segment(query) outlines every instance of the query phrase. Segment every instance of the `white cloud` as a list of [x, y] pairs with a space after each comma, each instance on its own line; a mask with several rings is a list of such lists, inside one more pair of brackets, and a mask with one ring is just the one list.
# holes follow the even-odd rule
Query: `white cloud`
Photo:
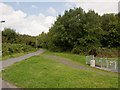
[[86, 12], [91, 9], [100, 14], [101, 15], [105, 14], [106, 13], [117, 13], [118, 11], [118, 3], [116, 2], [92, 2], [86, 3], [88, 2], [84, 3], [78, 3], [77, 2], [76, 7], [82, 7]]
[[32, 5], [32, 9], [33, 8], [37, 9], [37, 6], [36, 5]]
[[63, 0], [66, 2], [88, 2], [86, 3], [93, 2], [119, 2], [119, 0]]
[[55, 13], [56, 15], [56, 10], [53, 8], [51, 7], [47, 9], [47, 12], [54, 15]]
[[49, 27], [51, 27], [52, 23], [55, 23], [53, 22], [57, 19], [56, 18], [51, 16], [47, 16], [47, 17], [40, 13], [39, 15], [31, 15], [27, 17], [26, 18], [27, 14], [19, 10], [15, 11], [12, 7], [7, 5], [3, 3], [0, 3], [0, 20], [4, 20], [6, 21], [4, 25], [4, 27], [16, 29], [16, 31], [22, 34], [26, 34], [33, 35], [33, 36], [38, 35], [42, 32], [45, 31], [43, 32], [47, 32], [49, 31]]
[[22, 2], [79, 2], [77, 1], [82, 2], [80, 1], [84, 2], [82, 1], [87, 2], [118, 2], [120, 0], [0, 0], [2, 2], [15, 2], [15, 1], [19, 2], [17, 1]]
[[16, 2], [16, 6], [20, 6], [20, 2]]
[[69, 8], [76, 6], [74, 7], [80, 7], [87, 12], [89, 11], [87, 10], [93, 10], [101, 15], [105, 14], [106, 13], [117, 13], [118, 11], [118, 1], [120, 0], [64, 0], [68, 3], [66, 3], [67, 5], [65, 5], [68, 9], [69, 7], [66, 6], [68, 5], [69, 6], [71, 7]]
[[70, 3], [66, 3], [65, 6], [65, 7], [69, 8], [73, 7], [74, 3], [70, 2], [72, 3], [68, 2]]

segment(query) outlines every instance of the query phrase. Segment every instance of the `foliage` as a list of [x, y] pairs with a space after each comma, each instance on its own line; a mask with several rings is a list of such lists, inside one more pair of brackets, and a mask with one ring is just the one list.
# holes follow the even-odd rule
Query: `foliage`
[[29, 45], [33, 47], [35, 47], [36, 37], [27, 35], [23, 35], [18, 33], [14, 30], [9, 28], [5, 28], [4, 32], [3, 30], [2, 33], [2, 43], [6, 43], [17, 44], [24, 44]]
[[23, 35], [18, 33], [14, 30], [9, 28], [5, 28], [4, 32], [3, 30], [2, 33], [2, 54], [3, 56], [7, 56], [12, 54], [26, 52], [30, 51], [34, 51], [36, 46], [36, 42], [35, 44], [36, 40], [36, 37], [31, 36], [27, 35]]
[[17, 53], [26, 52], [30, 51], [34, 51], [36, 49], [28, 45], [22, 44], [14, 44], [6, 43], [8, 44], [4, 43], [2, 45], [2, 55], [5, 56]]
[[49, 32], [47, 34], [43, 33], [39, 36], [40, 46], [48, 49], [52, 51], [60, 52], [63, 51], [70, 51], [77, 54], [82, 53], [91, 54], [95, 54], [93, 55], [97, 56], [99, 52], [98, 48], [118, 48], [120, 45], [120, 25], [118, 22], [118, 15], [110, 14], [105, 14], [102, 16], [98, 15], [98, 13], [93, 12], [95, 11], [90, 10], [86, 13], [82, 8], [73, 8], [75, 9], [66, 10], [63, 16], [59, 15], [57, 18], [57, 19], [50, 29], [49, 28]]

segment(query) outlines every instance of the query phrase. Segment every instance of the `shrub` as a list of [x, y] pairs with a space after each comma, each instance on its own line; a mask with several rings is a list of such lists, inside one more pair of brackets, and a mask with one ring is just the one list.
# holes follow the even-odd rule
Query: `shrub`
[[2, 46], [2, 55], [5, 56], [10, 55], [15, 53], [26, 52], [31, 51], [36, 49], [31, 46], [23, 44], [13, 44], [7, 43], [3, 43]]

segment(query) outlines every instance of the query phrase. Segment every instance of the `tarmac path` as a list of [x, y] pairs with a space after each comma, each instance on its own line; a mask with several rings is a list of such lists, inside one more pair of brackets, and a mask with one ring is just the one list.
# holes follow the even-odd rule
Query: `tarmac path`
[[[97, 71], [94, 71], [90, 69], [76, 64], [70, 61], [65, 58], [57, 57], [58, 56], [44, 55], [40, 55], [40, 56], [52, 59], [65, 65], [75, 68], [89, 71], [96, 72], [101, 74], [113, 76], [117, 76], [117, 77], [119, 76], [115, 74], [111, 74], [106, 72]], [[25, 55], [18, 57], [10, 59], [3, 61], [2, 60], [3, 68], [5, 68], [15, 63], [16, 62], [18, 62], [27, 58], [31, 57], [35, 55], [38, 55], [44, 52], [44, 50], [42, 49], [36, 52]], [[2, 80], [2, 86], [3, 90], [5, 89], [3, 88], [18, 88], [14, 86], [9, 83], [9, 82]]]
[[[33, 56], [38, 55], [44, 52], [43, 48], [42, 50], [41, 48], [39, 51], [32, 53], [20, 56], [15, 58], [11, 58], [3, 61], [0, 61], [1, 64], [2, 62], [2, 68], [0, 68], [0, 71], [13, 64], [20, 61], [25, 59], [28, 58], [32, 57]], [[2, 80], [1, 76], [0, 78], [0, 84], [2, 81], [2, 85], [1, 85], [3, 90], [6, 88], [18, 88], [14, 86], [9, 83], [9, 82]], [[0, 88], [1, 90], [1, 86]]]
[[98, 71], [90, 69], [84, 66], [78, 65], [65, 58], [57, 57], [58, 56], [45, 55], [39, 55], [41, 56], [52, 59], [65, 65], [75, 68], [79, 69], [84, 70], [95, 72], [106, 75], [114, 76], [118, 77], [118, 75], [117, 74], [113, 74], [105, 72]]

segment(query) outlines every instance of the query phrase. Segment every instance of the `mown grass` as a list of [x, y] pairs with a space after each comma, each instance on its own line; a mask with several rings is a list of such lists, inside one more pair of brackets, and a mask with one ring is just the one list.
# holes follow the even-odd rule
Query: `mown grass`
[[118, 78], [114, 76], [107, 75], [101, 74], [95, 72], [87, 71], [82, 70], [73, 68], [68, 66], [66, 66], [60, 63], [50, 59], [39, 56], [33, 56], [33, 57], [26, 59], [22, 61], [18, 62], [4, 70], [2, 72], [3, 79], [7, 80], [13, 84], [19, 87], [26, 88], [117, 88], [118, 86]]
[[[67, 58], [75, 62], [82, 63], [80, 64], [86, 65], [86, 56], [84, 55], [73, 54], [69, 53], [65, 53], [53, 52], [46, 50], [44, 50], [46, 51], [41, 54], [52, 55], [62, 57]], [[106, 60], [116, 60], [117, 62], [118, 58], [117, 57], [115, 58], [109, 58]], [[95, 58], [97, 58], [96, 56]], [[103, 57], [102, 56], [102, 58], [103, 58]]]
[[[108, 71], [106, 71], [104, 70], [91, 67], [90, 66], [86, 64], [86, 56], [84, 55], [80, 55], [68, 53], [61, 52], [63, 53], [57, 52], [52, 52], [45, 49], [45, 50], [46, 51], [41, 54], [50, 55], [57, 56], [61, 58], [65, 58], [70, 61], [81, 66], [88, 68], [94, 71], [96, 71], [100, 72], [98, 71], [103, 72], [114, 74], [118, 75], [117, 74], [119, 73]], [[115, 60], [118, 58], [111, 58]]]
[[0, 61], [3, 60], [1, 61], [8, 59], [17, 57], [27, 54], [34, 52], [40, 49], [35, 49], [32, 51], [25, 52], [15, 53], [10, 55], [4, 56], [3, 55], [1, 59], [0, 57]]
[[86, 65], [86, 59], [85, 55], [80, 55], [68, 53], [65, 53], [53, 52], [46, 50], [44, 50], [46, 51], [41, 54], [43, 54], [57, 56], [67, 58], [73, 61], [78, 62], [82, 64]]

